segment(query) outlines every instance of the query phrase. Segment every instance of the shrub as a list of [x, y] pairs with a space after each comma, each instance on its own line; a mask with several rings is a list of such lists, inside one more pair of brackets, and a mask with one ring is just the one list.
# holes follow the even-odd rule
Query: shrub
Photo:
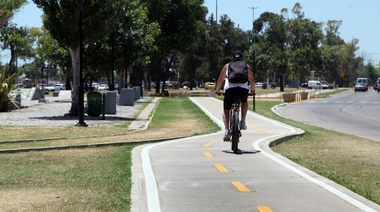
[[172, 87], [173, 89], [177, 89], [178, 87], [178, 82], [177, 81], [173, 81], [172, 83]]
[[272, 82], [270, 83], [271, 89], [275, 89], [277, 87], [277, 83], [276, 82]]
[[190, 86], [190, 82], [188, 81], [184, 81], [182, 84], [182, 86], [186, 86], [189, 87]]
[[9, 96], [12, 90], [14, 89], [16, 81], [16, 73], [8, 75], [6, 67], [0, 72], [0, 112], [6, 112], [9, 110], [10, 106], [14, 106], [16, 101]]

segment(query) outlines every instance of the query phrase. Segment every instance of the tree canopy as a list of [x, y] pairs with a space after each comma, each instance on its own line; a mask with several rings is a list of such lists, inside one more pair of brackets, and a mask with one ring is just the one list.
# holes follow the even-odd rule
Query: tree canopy
[[365, 56], [358, 54], [359, 39], [355, 38], [350, 41], [344, 41], [340, 36], [339, 30], [343, 22], [339, 20], [330, 20], [325, 23], [320, 23], [307, 18], [300, 3], [296, 3], [292, 9], [283, 8], [279, 13], [264, 12], [253, 23], [253, 30], [243, 31], [226, 15], [221, 15], [217, 23], [212, 15], [206, 20], [207, 8], [203, 6], [204, 0], [133, 0], [129, 1], [119, 0], [77, 0], [71, 1], [49, 0], [33, 0], [44, 13], [42, 29], [20, 28], [9, 22], [11, 15], [27, 1], [25, 0], [7, 0], [0, 3], [1, 45], [2, 49], [12, 50], [13, 54], [10, 64], [14, 63], [16, 57], [23, 59], [34, 58], [35, 63], [54, 63], [65, 70], [67, 85], [73, 85], [73, 99], [70, 111], [73, 115], [78, 115], [80, 43], [80, 31], [79, 24], [82, 19], [84, 67], [84, 79], [94, 81], [107, 79], [109, 84], [119, 83], [119, 87], [124, 87], [128, 84], [137, 85], [144, 85], [146, 89], [150, 89], [152, 84], [156, 84], [156, 93], [163, 92], [166, 81], [190, 82], [191, 86], [216, 79], [223, 65], [229, 61], [234, 50], [238, 49], [243, 52], [247, 61], [253, 68], [256, 80], [277, 83], [283, 89], [285, 85], [297, 86], [306, 80], [318, 79], [336, 83], [340, 86], [351, 86], [355, 77], [367, 75], [372, 80], [378, 77], [378, 68], [370, 64], [365, 64]]

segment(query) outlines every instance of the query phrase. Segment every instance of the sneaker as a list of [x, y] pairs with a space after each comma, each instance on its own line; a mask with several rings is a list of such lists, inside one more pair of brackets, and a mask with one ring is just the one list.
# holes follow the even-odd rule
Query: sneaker
[[242, 130], [246, 130], [247, 128], [246, 123], [245, 125], [245, 121], [240, 121], [240, 129]]
[[223, 138], [223, 141], [227, 141], [225, 142], [230, 141], [231, 135], [231, 133], [229, 129], [226, 129], [225, 132], [225, 134]]

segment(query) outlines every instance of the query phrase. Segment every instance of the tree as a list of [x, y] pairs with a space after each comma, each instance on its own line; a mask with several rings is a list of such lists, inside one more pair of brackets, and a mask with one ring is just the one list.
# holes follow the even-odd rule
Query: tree
[[16, 66], [17, 58], [24, 59], [29, 58], [33, 56], [32, 44], [34, 43], [33, 39], [30, 35], [30, 29], [23, 27], [18, 28], [18, 27], [12, 24], [13, 25], [9, 26], [3, 30], [2, 35], [4, 32], [4, 36], [2, 36], [2, 46], [1, 46], [3, 50], [8, 49], [10, 52], [9, 70], [7, 70], [11, 73], [15, 73], [16, 71]]
[[[73, 74], [73, 92], [72, 103], [70, 113], [75, 116], [79, 115], [79, 102], [80, 68], [79, 64], [80, 58], [80, 32], [83, 32], [83, 45], [95, 42], [111, 32], [115, 19], [119, 16], [121, 11], [117, 8], [123, 8], [123, 3], [126, 1], [102, 0], [79, 0], [67, 1], [53, 0], [49, 1], [41, 0], [33, 0], [36, 5], [43, 10], [46, 17], [43, 21], [45, 27], [51, 33], [52, 37], [58, 41], [61, 46], [65, 46], [70, 50]], [[82, 29], [78, 28], [82, 17], [83, 22]]]
[[310, 71], [317, 69], [322, 69], [322, 63], [320, 50], [319, 46], [321, 45], [323, 37], [322, 29], [321, 28], [322, 24], [313, 21], [309, 19], [304, 18], [304, 14], [301, 9], [303, 9], [298, 2], [292, 9], [292, 13], [297, 16], [292, 19], [287, 19], [290, 27], [289, 34], [289, 45], [290, 51], [289, 66], [292, 70], [291, 75], [292, 78], [301, 80], [299, 82], [305, 82], [308, 75], [310, 75]]
[[[48, 63], [49, 67], [53, 64], [61, 68], [61, 69], [65, 75], [66, 86], [64, 87], [68, 90], [71, 90], [71, 85], [70, 80], [72, 71], [71, 66], [71, 61], [70, 54], [67, 48], [61, 46], [59, 42], [52, 37], [48, 30], [44, 28], [40, 29], [36, 28], [32, 28], [31, 32], [31, 36], [36, 39], [35, 46], [36, 46], [35, 51], [35, 62], [41, 64]], [[49, 71], [52, 72], [52, 70]]]
[[2, 50], [9, 50], [11, 55], [9, 63], [9, 67], [8, 73], [15, 73], [16, 71], [15, 65], [16, 57], [21, 57], [21, 58], [30, 56], [31, 49], [29, 45], [28, 29], [23, 27], [19, 28], [14, 24], [10, 22], [11, 18], [21, 7], [27, 3], [27, 0], [4, 0], [0, 2], [0, 41]]
[[288, 26], [285, 21], [283, 15], [279, 15], [272, 13], [267, 12], [260, 15], [260, 17], [256, 20], [254, 24], [255, 34], [257, 34], [258, 41], [255, 45], [257, 50], [261, 50], [257, 53], [258, 55], [257, 68], [268, 68], [262, 71], [268, 71], [275, 75], [279, 77], [280, 81], [280, 90], [284, 92], [284, 78], [288, 70], [289, 48], [288, 49], [289, 41], [289, 37]]
[[325, 28], [325, 35], [323, 39], [322, 45], [320, 48], [323, 61], [323, 68], [328, 73], [324, 73], [328, 81], [334, 82], [338, 82], [342, 80], [339, 76], [340, 72], [338, 68], [339, 60], [337, 56], [337, 53], [340, 48], [340, 46], [345, 44], [345, 43], [339, 36], [339, 29], [342, 24], [342, 21], [330, 20], [329, 20]]
[[[177, 0], [170, 1], [166, 0], [144, 0], [144, 1], [148, 8], [149, 12], [149, 18], [150, 22], [156, 22], [159, 24], [161, 32], [157, 38], [155, 43], [157, 47], [156, 51], [151, 54], [152, 63], [148, 66], [149, 72], [158, 86], [161, 79], [163, 82], [162, 94], [165, 86], [165, 82], [169, 68], [173, 63], [178, 53], [178, 52], [185, 53], [192, 49], [200, 42], [201, 38], [205, 36], [205, 17], [208, 9], [202, 6], [204, 0], [191, 0], [187, 1]], [[168, 62], [164, 63], [164, 59], [169, 56]], [[159, 93], [159, 86], [156, 87], [156, 93]], [[164, 67], [161, 66], [165, 63]]]
[[13, 15], [16, 12], [24, 5], [27, 3], [27, 0], [1, 0], [0, 3], [0, 28], [8, 25], [9, 20]]
[[339, 62], [338, 66], [338, 70], [339, 70], [345, 74], [345, 76], [342, 80], [341, 82], [341, 86], [345, 86], [347, 87], [353, 84], [354, 81], [358, 76], [356, 71], [362, 67], [363, 65], [363, 58], [359, 57], [356, 57], [355, 53], [359, 48], [357, 45], [359, 41], [358, 39], [353, 39], [351, 42], [341, 46], [337, 52], [337, 57]]

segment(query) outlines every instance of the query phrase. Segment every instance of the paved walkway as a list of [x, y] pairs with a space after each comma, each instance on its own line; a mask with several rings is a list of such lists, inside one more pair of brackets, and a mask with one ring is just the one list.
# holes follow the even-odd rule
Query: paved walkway
[[[69, 112], [71, 107], [71, 91], [60, 91], [59, 96], [45, 96], [44, 100], [32, 100], [34, 89], [24, 89], [20, 91], [22, 96], [21, 101], [22, 108], [18, 110], [14, 110], [10, 112], [0, 113], [0, 120], [1, 118], [0, 126], [43, 126], [56, 127], [73, 126], [78, 123], [78, 117], [66, 116], [64, 115]], [[110, 127], [126, 121], [132, 121], [129, 129], [139, 130], [146, 129], [147, 125], [150, 121], [150, 115], [159, 101], [159, 98], [143, 97], [134, 102], [134, 106], [122, 106], [116, 105], [116, 114], [106, 114], [103, 121], [101, 116], [99, 117], [95, 117], [85, 116], [85, 122], [91, 127]], [[141, 110], [146, 102], [151, 102], [141, 112]], [[138, 115], [136, 119], [133, 118]]]

